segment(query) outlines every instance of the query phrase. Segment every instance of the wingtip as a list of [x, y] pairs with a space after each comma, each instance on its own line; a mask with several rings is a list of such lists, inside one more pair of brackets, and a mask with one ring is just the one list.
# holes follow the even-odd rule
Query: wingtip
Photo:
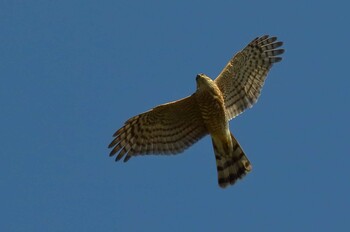
[[109, 158], [110, 157], [114, 156], [116, 152], [114, 148], [109, 154]]
[[128, 155], [126, 155], [123, 161], [125, 163], [132, 157]]
[[274, 57], [272, 61], [273, 63], [277, 63], [281, 61], [282, 61], [282, 57]]
[[114, 146], [112, 141], [108, 146], [109, 149], [113, 147]]
[[124, 155], [120, 155], [120, 154], [115, 158], [115, 162], [117, 162], [121, 160], [123, 156]]
[[274, 50], [273, 52], [275, 56], [283, 54], [285, 50], [283, 49], [276, 49], [278, 50]]

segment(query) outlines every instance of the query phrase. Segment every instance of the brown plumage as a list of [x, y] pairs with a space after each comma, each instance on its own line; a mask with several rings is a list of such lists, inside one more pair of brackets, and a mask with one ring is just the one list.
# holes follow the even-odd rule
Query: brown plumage
[[225, 187], [236, 182], [251, 170], [251, 164], [237, 141], [230, 131], [228, 122], [251, 106], [257, 101], [268, 72], [274, 63], [281, 61], [280, 55], [285, 51], [277, 48], [282, 46], [283, 42], [277, 42], [277, 38], [265, 35], [255, 39], [233, 57], [214, 81], [205, 75], [200, 73], [196, 78], [197, 88], [195, 93], [188, 97], [172, 102], [158, 106], [146, 112], [131, 118], [125, 122], [124, 126], [115, 132], [114, 139], [108, 147], [112, 149], [110, 156], [117, 154], [116, 160], [124, 159], [126, 163], [132, 156], [148, 154], [176, 154], [182, 152], [207, 134], [211, 135], [216, 159], [219, 187]]

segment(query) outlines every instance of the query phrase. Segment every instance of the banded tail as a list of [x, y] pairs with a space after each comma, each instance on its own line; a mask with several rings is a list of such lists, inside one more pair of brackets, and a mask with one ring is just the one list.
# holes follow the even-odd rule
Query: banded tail
[[218, 183], [220, 187], [224, 188], [231, 184], [232, 185], [239, 179], [243, 178], [250, 170], [251, 172], [252, 167], [248, 159], [237, 141], [231, 133], [231, 138], [233, 147], [232, 152], [224, 150], [229, 146], [219, 146], [223, 144], [216, 144], [221, 141], [217, 141], [217, 142], [212, 139], [216, 160], [218, 176]]

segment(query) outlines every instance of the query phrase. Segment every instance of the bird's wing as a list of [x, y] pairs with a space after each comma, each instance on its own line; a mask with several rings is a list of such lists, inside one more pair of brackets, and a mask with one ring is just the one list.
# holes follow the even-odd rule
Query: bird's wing
[[113, 148], [109, 155], [112, 156], [119, 152], [115, 160], [119, 160], [124, 156], [125, 162], [133, 156], [147, 154], [175, 154], [180, 153], [203, 137], [208, 133], [201, 116], [201, 114], [194, 95], [182, 99], [158, 106], [149, 111], [133, 117], [126, 121], [124, 126], [115, 132], [114, 136], [114, 140], [110, 143], [109, 148]]
[[259, 37], [250, 42], [243, 50], [239, 52], [233, 57], [215, 80], [215, 82], [223, 93], [225, 104], [229, 119], [232, 119], [241, 113], [246, 109], [251, 107], [257, 100], [259, 96], [265, 80], [268, 73], [273, 64], [279, 62], [282, 58], [278, 56], [285, 52], [283, 49], [277, 49], [283, 45], [283, 42], [278, 42], [276, 37], [270, 37], [266, 34], [265, 36]]

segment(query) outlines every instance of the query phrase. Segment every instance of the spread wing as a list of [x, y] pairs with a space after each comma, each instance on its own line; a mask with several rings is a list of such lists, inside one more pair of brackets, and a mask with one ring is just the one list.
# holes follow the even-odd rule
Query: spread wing
[[200, 139], [208, 133], [203, 121], [194, 95], [182, 99], [158, 106], [151, 110], [131, 118], [125, 122], [124, 126], [115, 132], [114, 136], [114, 140], [110, 143], [109, 148], [113, 148], [109, 155], [112, 156], [119, 152], [116, 158], [116, 161], [120, 160], [125, 155], [124, 162], [128, 160], [133, 156], [147, 154], [174, 154], [182, 152]]
[[273, 64], [282, 60], [282, 58], [278, 56], [284, 53], [284, 49], [277, 49], [283, 45], [283, 42], [277, 42], [277, 37], [270, 37], [267, 35], [259, 37], [250, 42], [243, 50], [239, 52], [233, 57], [215, 80], [216, 83], [223, 94], [226, 108], [230, 120], [241, 113], [246, 109], [251, 107], [257, 100], [259, 96], [265, 80], [268, 73]]

